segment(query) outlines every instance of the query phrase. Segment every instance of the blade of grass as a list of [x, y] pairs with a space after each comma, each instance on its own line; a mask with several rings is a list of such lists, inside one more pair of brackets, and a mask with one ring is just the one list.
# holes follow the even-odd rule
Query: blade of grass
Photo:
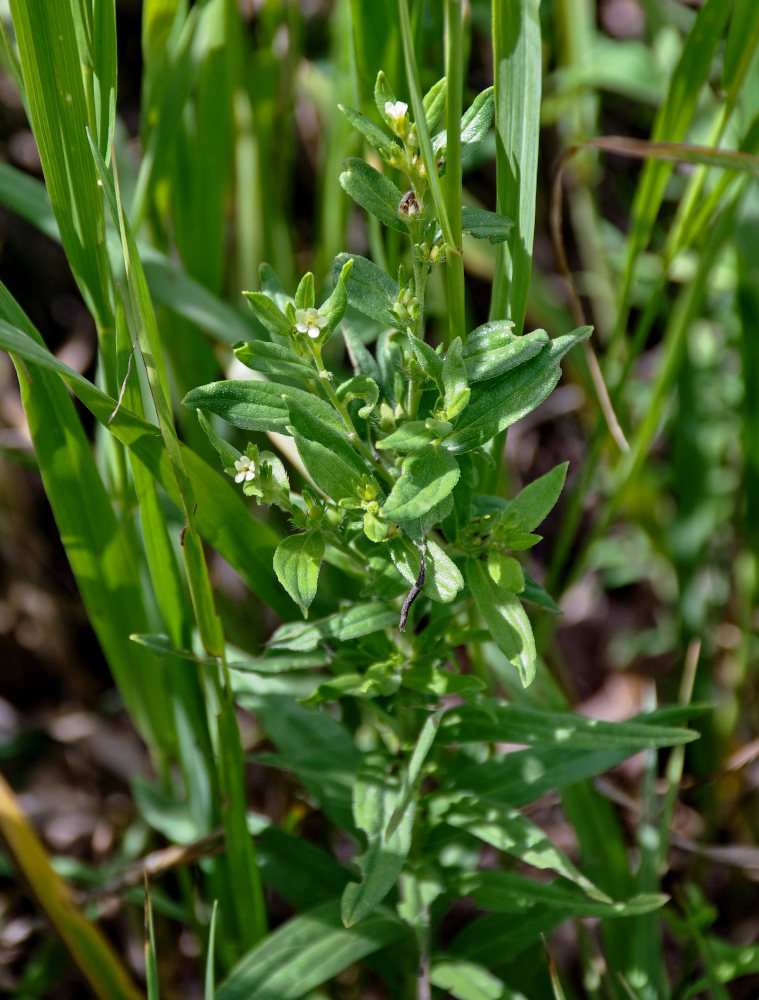
[[448, 253], [446, 257], [446, 273], [448, 298], [450, 337], [452, 342], [458, 335], [464, 342], [467, 333], [465, 307], [464, 268], [462, 250], [462, 175], [460, 125], [462, 110], [464, 75], [463, 29], [464, 6], [461, 0], [445, 0], [445, 72], [447, 79], [445, 118], [447, 134], [445, 190], [445, 202], [455, 252]]
[[144, 880], [145, 897], [144, 906], [145, 938], [145, 960], [147, 995], [147, 1000], [159, 1000], [159, 982], [152, 905], [149, 880], [147, 871], [144, 871]]
[[0, 774], [0, 832], [16, 865], [29, 885], [36, 899], [63, 940], [77, 966], [95, 995], [102, 1000], [143, 1000], [142, 995], [133, 983], [113, 948], [97, 927], [85, 918], [75, 906], [66, 885], [52, 867], [42, 844], [26, 819], [11, 788]]
[[[710, 71], [713, 59], [733, 5], [732, 0], [708, 0], [699, 12], [683, 47], [682, 53], [671, 79], [666, 99], [659, 112], [651, 136], [653, 140], [675, 142], [683, 139], [690, 125], [698, 103], [700, 93]], [[672, 168], [667, 162], [648, 162], [642, 171], [632, 206], [625, 267], [620, 295], [620, 307], [615, 328], [609, 342], [609, 355], [614, 358], [619, 351], [629, 315], [631, 290], [638, 258], [648, 243], [664, 194]]]
[[522, 331], [529, 288], [535, 219], [541, 88], [541, 37], [538, 0], [519, 0], [511, 3], [493, 2], [493, 31], [497, 193], [497, 211], [516, 223], [507, 240], [499, 246], [490, 307], [490, 319], [510, 318], [514, 321], [517, 333]]
[[[32, 127], [38, 147], [45, 177], [65, 251], [74, 276], [99, 330], [108, 330], [112, 322], [110, 269], [104, 242], [104, 216], [95, 172], [89, 152], [86, 129], [98, 125], [88, 117], [73, 11], [76, 6], [66, 3], [43, 5], [25, 0], [13, 0], [11, 7]], [[107, 354], [104, 359], [106, 374], [111, 376]]]
[[[422, 97], [407, 0], [398, 0], [399, 16], [407, 79], [420, 148], [436, 214], [440, 224], [443, 238], [448, 247], [447, 256], [460, 255], [460, 241], [455, 240], [450, 223], [430, 138], [425, 119]], [[454, 269], [449, 291], [455, 292], [456, 297], [449, 300], [448, 306], [451, 313], [450, 332], [463, 338], [465, 329], [463, 262], [457, 265], [459, 276]]]

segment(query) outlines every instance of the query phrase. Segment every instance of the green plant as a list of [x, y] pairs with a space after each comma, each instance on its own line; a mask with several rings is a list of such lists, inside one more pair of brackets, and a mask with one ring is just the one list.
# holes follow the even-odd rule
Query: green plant
[[[673, 78], [652, 96], [646, 68], [633, 82], [603, 48], [585, 4], [508, 3], [472, 3], [479, 37], [460, 4], [341, 0], [330, 14], [329, 67], [302, 66], [304, 13], [283, 0], [261, 6], [252, 43], [231, 0], [143, 5], [142, 160], [135, 166], [117, 125], [115, 5], [102, 0], [47, 5], [11, 0], [13, 38], [3, 37], [4, 62], [15, 78], [40, 150], [47, 188], [0, 163], [0, 198], [61, 243], [98, 334], [98, 373], [93, 383], [55, 357], [6, 288], [0, 289], [0, 343], [13, 357], [41, 475], [87, 611], [128, 711], [150, 752], [155, 774], [132, 783], [138, 815], [121, 857], [79, 870], [104, 892], [116, 881], [128, 902], [147, 906], [148, 994], [155, 997], [180, 922], [205, 943], [206, 996], [278, 999], [327, 996], [332, 978], [354, 974], [356, 995], [378, 978], [388, 996], [547, 997], [563, 989], [539, 942], [567, 919], [598, 918], [607, 972], [600, 978], [581, 927], [581, 961], [592, 996], [656, 999], [722, 987], [758, 959], [706, 930], [715, 915], [692, 885], [663, 911], [669, 823], [698, 706], [690, 706], [699, 637], [714, 625], [713, 609], [698, 604], [700, 539], [722, 529], [720, 441], [740, 437], [729, 420], [713, 422], [708, 442], [689, 433], [700, 401], [737, 393], [730, 334], [737, 309], [723, 271], [733, 269], [747, 330], [757, 311], [746, 184], [727, 171], [757, 174], [755, 113], [749, 86], [759, 13], [718, 0], [660, 30]], [[615, 725], [574, 714], [552, 636], [562, 591], [589, 566], [606, 585], [651, 579], [683, 593], [666, 620], [668, 649], [691, 650], [678, 704]], [[556, 298], [533, 258], [540, 114], [555, 119], [567, 144], [595, 135], [598, 93], [610, 86], [661, 104], [652, 135], [667, 147], [594, 140], [596, 147], [650, 157], [631, 206], [631, 236], [601, 224], [591, 193], [594, 162], [586, 149], [571, 160], [581, 180], [566, 193], [595, 323], [602, 365], [588, 349], [590, 329]], [[547, 590], [529, 575], [525, 556], [563, 489], [567, 458], [518, 492], [503, 461], [506, 430], [550, 396], [568, 351], [567, 363], [592, 400], [583, 407], [591, 441], [550, 554]], [[301, 278], [287, 185], [299, 154], [286, 127], [297, 87], [320, 115], [327, 138], [315, 191], [313, 270]], [[97, 995], [136, 995], [116, 955], [71, 912], [59, 884], [28, 878]], [[641, 750], [645, 780], [634, 827], [638, 865], [610, 802], [589, 781]], [[117, 879], [159, 836], [184, 847], [172, 893], [154, 883], [147, 898]], [[211, 547], [282, 622], [269, 636], [259, 614], [234, 609], [214, 582]], [[702, 165], [676, 189], [680, 206], [662, 251], [644, 256], [670, 173], [667, 156]], [[244, 779], [250, 762], [282, 781], [287, 807], [281, 823], [251, 809]], [[719, 363], [683, 351], [705, 297], [728, 333]], [[580, 859], [556, 846], [526, 808], [559, 792]], [[736, 596], [745, 629], [734, 702], [749, 675], [754, 558], [746, 546]], [[675, 383], [679, 385], [678, 476], [650, 456]], [[9, 792], [2, 825], [14, 862], [30, 877], [41, 865]], [[464, 106], [466, 54], [476, 36], [493, 50], [494, 83]], [[465, 167], [494, 159], [497, 211], [485, 211], [461, 185]], [[677, 146], [691, 125], [701, 93], [713, 145], [738, 128], [740, 151]], [[651, 501], [698, 473], [697, 484], [670, 537]], [[366, 211], [367, 257], [342, 251], [350, 208], [345, 192]], [[664, 347], [652, 388], [633, 364], [658, 320]], [[756, 443], [744, 433], [749, 512], [731, 539], [754, 535]], [[669, 988], [661, 940], [665, 924], [688, 960], [680, 983]], [[465, 285], [465, 263], [494, 278], [488, 312]], [[263, 886], [297, 911], [270, 932]], [[684, 260], [693, 275], [669, 310], [670, 272]], [[255, 376], [214, 381], [230, 350]], [[578, 542], [580, 514], [596, 490], [602, 494], [591, 530]], [[721, 96], [708, 85], [723, 33], [727, 34]], [[249, 311], [227, 303], [260, 267], [261, 288], [247, 293]], [[541, 109], [542, 49], [558, 64]], [[97, 421], [94, 448], [69, 390]], [[739, 267], [724, 252], [735, 230], [746, 247]], [[658, 750], [670, 746], [663, 796], [658, 794]], [[252, 712], [256, 729], [240, 731], [238, 708]], [[744, 334], [747, 388], [755, 349]], [[364, 90], [380, 65], [373, 110]], [[525, 332], [527, 312], [552, 331]], [[318, 833], [299, 837], [305, 811]], [[746, 389], [744, 431], [755, 405]]]

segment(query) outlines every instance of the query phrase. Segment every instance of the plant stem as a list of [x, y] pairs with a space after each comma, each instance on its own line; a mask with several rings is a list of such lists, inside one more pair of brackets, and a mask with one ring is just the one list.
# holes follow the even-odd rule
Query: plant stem
[[464, 340], [466, 336], [465, 295], [463, 258], [461, 254], [462, 228], [462, 176], [460, 123], [462, 112], [463, 66], [463, 5], [461, 0], [445, 0], [445, 29], [446, 51], [445, 64], [447, 80], [446, 118], [447, 140], [445, 189], [445, 199], [453, 244], [446, 256], [446, 266], [450, 335], [451, 341], [458, 335]]

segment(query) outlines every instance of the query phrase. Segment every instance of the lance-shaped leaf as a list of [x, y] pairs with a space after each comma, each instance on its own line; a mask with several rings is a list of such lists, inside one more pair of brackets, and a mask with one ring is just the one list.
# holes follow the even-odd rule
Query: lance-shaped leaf
[[315, 294], [314, 277], [312, 272], [307, 272], [301, 279], [297, 288], [294, 301], [296, 309], [301, 309], [306, 310], [314, 307], [315, 299]]
[[388, 825], [401, 798], [401, 789], [397, 778], [387, 773], [388, 757], [381, 753], [365, 754], [354, 789], [353, 808], [356, 825], [365, 832], [367, 839], [367, 850], [355, 860], [363, 872], [362, 882], [350, 883], [343, 892], [341, 912], [344, 925], [350, 927], [372, 913], [395, 884], [410, 849], [415, 806], [413, 800], [409, 802], [392, 832], [388, 832]]
[[502, 523], [506, 528], [518, 533], [528, 533], [533, 531], [548, 515], [556, 503], [562, 490], [568, 466], [568, 461], [557, 466], [553, 470], [530, 483], [515, 497], [509, 503]]
[[396, 481], [383, 507], [383, 513], [386, 518], [395, 522], [414, 520], [423, 517], [448, 497], [459, 478], [460, 472], [458, 464], [452, 456], [442, 448], [430, 446], [423, 450], [410, 454], [403, 462], [401, 477]]
[[281, 584], [301, 609], [304, 617], [308, 618], [308, 610], [316, 594], [319, 571], [324, 554], [325, 546], [323, 535], [317, 533], [302, 533], [288, 536], [281, 541], [275, 551], [273, 563], [275, 572]]
[[562, 851], [556, 847], [541, 829], [516, 810], [506, 808], [492, 802], [482, 802], [478, 798], [454, 793], [446, 804], [444, 796], [435, 801], [435, 811], [441, 810], [444, 822], [462, 829], [500, 850], [510, 854], [535, 867], [554, 871], [578, 885], [594, 900], [610, 903], [609, 897], [583, 875]]
[[561, 359], [574, 345], [590, 337], [591, 327], [582, 327], [572, 333], [549, 342], [535, 357], [507, 373], [498, 380], [489, 382], [487, 386], [474, 386], [468, 405], [456, 420], [453, 432], [445, 441], [445, 447], [453, 452], [470, 451], [484, 444], [494, 436], [537, 407], [551, 392], [559, 380]]
[[478, 381], [494, 378], [537, 355], [550, 340], [545, 330], [537, 330], [522, 336], [513, 335], [512, 331], [514, 324], [506, 319], [485, 323], [470, 333], [463, 349], [463, 356], [469, 381]]
[[456, 891], [460, 896], [472, 896], [479, 907], [499, 912], [524, 912], [537, 905], [543, 905], [562, 910], [570, 910], [576, 917], [607, 916], [629, 916], [649, 912], [659, 908], [667, 902], [668, 896], [657, 893], [643, 894], [621, 902], [591, 899], [572, 884], [557, 879], [547, 884], [514, 872], [494, 871], [464, 873], [456, 882]]
[[381, 601], [374, 601], [364, 604], [358, 604], [317, 621], [287, 623], [279, 627], [267, 642], [270, 649], [309, 652], [316, 649], [321, 640], [347, 641], [364, 636], [391, 626], [397, 625], [398, 613], [396, 608]]
[[339, 180], [342, 187], [355, 201], [387, 226], [403, 233], [408, 233], [408, 228], [399, 216], [398, 211], [402, 193], [393, 182], [360, 159], [350, 157], [346, 162], [346, 168], [340, 175]]
[[[494, 87], [489, 87], [477, 96], [470, 107], [464, 113], [461, 120], [461, 157], [462, 165], [466, 163], [484, 140], [493, 122], [494, 110]], [[447, 144], [447, 133], [443, 131], [433, 138], [433, 149], [439, 162], [443, 160], [439, 168], [441, 175], [445, 170], [445, 151]]]
[[296, 356], [290, 348], [283, 345], [259, 340], [255, 341], [238, 343], [233, 347], [236, 358], [252, 370], [298, 379], [313, 379], [317, 376], [314, 366]]
[[438, 430], [429, 428], [426, 421], [406, 421], [396, 430], [377, 442], [376, 447], [380, 450], [392, 449], [403, 454], [420, 451], [427, 447], [440, 437]]
[[444, 402], [446, 418], [451, 421], [468, 403], [470, 396], [470, 391], [468, 387], [466, 370], [462, 355], [462, 343], [460, 338], [456, 337], [447, 350], [442, 366], [441, 374], [444, 390]]
[[464, 206], [462, 210], [462, 230], [474, 237], [480, 239], [488, 239], [492, 244], [504, 242], [508, 237], [514, 225], [513, 221], [498, 213]]
[[385, 271], [366, 258], [356, 255], [341, 253], [335, 258], [332, 268], [332, 281], [336, 281], [348, 259], [353, 261], [353, 267], [347, 282], [347, 291], [349, 304], [365, 315], [386, 326], [403, 328], [392, 310], [400, 293], [400, 287]]
[[293, 436], [306, 469], [316, 485], [330, 498], [337, 500], [357, 495], [368, 472], [368, 468], [350, 443], [344, 430], [338, 431], [333, 425], [322, 420], [308, 407], [301, 405], [299, 401], [289, 398], [288, 403], [289, 422], [288, 429]]
[[327, 317], [327, 323], [324, 333], [328, 336], [332, 334], [345, 315], [348, 304], [348, 298], [346, 286], [348, 279], [353, 267], [353, 261], [350, 257], [343, 264], [331, 294], [320, 307], [319, 314]]
[[386, 912], [375, 914], [358, 927], [347, 928], [340, 922], [340, 904], [335, 900], [320, 905], [291, 919], [276, 929], [237, 963], [215, 994], [215, 1000], [274, 1000], [298, 1000], [366, 956], [385, 947], [407, 933], [404, 924], [393, 915]]
[[507, 658], [517, 666], [523, 686], [527, 687], [534, 679], [536, 668], [536, 651], [531, 625], [519, 599], [512, 593], [496, 584], [488, 571], [487, 565], [483, 560], [469, 559], [466, 565], [466, 578], [477, 606], [493, 639]]
[[287, 428], [290, 421], [288, 413], [288, 399], [308, 408], [314, 418], [338, 430], [343, 427], [339, 416], [330, 404], [309, 392], [278, 383], [251, 380], [227, 380], [208, 384], [191, 390], [183, 400], [184, 405], [217, 414], [231, 424], [244, 430], [288, 432]]
[[423, 98], [423, 106], [427, 128], [430, 133], [434, 130], [442, 114], [445, 107], [447, 96], [447, 78], [443, 77], [434, 84]]
[[697, 739], [697, 732], [672, 725], [704, 711], [702, 706], [668, 708], [623, 723], [615, 723], [558, 712], [547, 712], [509, 703], [491, 702], [485, 709], [470, 705], [457, 707], [446, 713], [441, 728], [443, 742], [497, 742], [505, 740], [540, 748], [557, 748], [564, 751], [623, 752], [630, 754], [640, 750], [679, 745]]
[[349, 122], [388, 163], [393, 163], [402, 153], [402, 148], [397, 141], [389, 136], [370, 119], [358, 110], [346, 105], [338, 104], [338, 108], [342, 111]]
[[289, 338], [292, 333], [293, 328], [291, 323], [286, 316], [265, 292], [243, 292], [256, 317], [271, 335], [281, 338]]

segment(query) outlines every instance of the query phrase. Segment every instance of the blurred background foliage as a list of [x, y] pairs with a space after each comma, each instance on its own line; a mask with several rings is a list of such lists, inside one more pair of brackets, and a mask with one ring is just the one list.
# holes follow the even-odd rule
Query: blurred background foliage
[[[603, 718], [618, 718], [687, 693], [683, 670], [690, 650], [694, 698], [716, 706], [699, 724], [704, 737], [688, 748], [669, 877], [681, 890], [679, 917], [668, 917], [666, 954], [676, 984], [678, 954], [700, 953], [707, 930], [729, 947], [756, 941], [757, 815], [757, 543], [759, 539], [759, 199], [746, 174], [585, 148], [564, 162], [562, 239], [628, 452], [606, 430], [586, 358], [570, 355], [559, 390], [507, 434], [504, 496], [568, 458], [568, 488], [533, 556], [531, 570], [561, 603], [563, 618], [537, 623], [543, 654], [572, 705]], [[401, 244], [356, 210], [337, 182], [342, 160], [363, 151], [336, 104], [368, 108], [377, 70], [383, 68], [400, 98], [406, 96], [395, 0], [244, 0], [192, 5], [187, 18], [174, 19], [175, 4], [124, 2], [116, 3], [119, 45], [116, 151], [122, 194], [138, 237], [168, 359], [173, 398], [233, 370], [229, 345], [256, 332], [240, 291], [258, 287], [259, 264], [270, 263], [288, 291], [308, 268], [324, 292], [334, 256], [345, 248], [397, 266]], [[135, 860], [154, 844], [147, 817], [163, 809], [133, 778], [149, 767], [82, 608], [42, 489], [12, 366], [4, 355], [0, 365], [0, 761], [63, 873], [86, 884], [100, 864]], [[552, 187], [563, 150], [595, 137], [615, 135], [756, 151], [759, 105], [758, 26], [750, 1], [703, 5], [667, 0], [542, 0], [543, 78], [535, 247], [526, 323], [558, 335], [574, 327], [577, 308], [551, 242]], [[95, 379], [97, 331], [49, 221], [32, 210], [19, 177], [41, 180], [39, 157], [6, 55], [0, 86], [0, 266], [2, 279], [59, 358]], [[28, 997], [81, 996], [63, 950], [0, 865], [0, 988]], [[274, 614], [252, 599], [229, 564], [214, 556], [211, 567], [229, 640], [251, 651], [272, 630]], [[254, 766], [249, 791], [254, 807], [307, 838], [320, 830], [287, 778]], [[161, 965], [168, 996], [199, 996], [198, 929], [170, 927]], [[465, 104], [493, 80], [490, 2], [470, 0]], [[413, 5], [418, 58], [425, 89], [442, 75], [442, 4], [432, 1]], [[496, 250], [474, 241], [465, 245], [470, 327], [487, 320]], [[646, 764], [636, 758], [604, 786], [632, 843], [643, 827], [640, 783]], [[593, 962], [582, 930], [557, 932], [550, 947], [579, 995], [593, 993]], [[113, 900], [101, 910], [130, 965], [141, 968], [141, 894], [136, 888], [126, 909]], [[464, 177], [467, 202], [495, 209], [495, 141], [486, 143]], [[434, 275], [428, 292], [433, 342], [446, 320], [443, 281]], [[183, 438], [216, 465], [193, 414], [176, 407]], [[555, 837], [572, 840], [572, 824], [548, 811]], [[756, 977], [733, 983], [729, 996], [755, 996]], [[705, 10], [711, 19], [698, 48], [690, 29]], [[160, 889], [154, 905], [171, 919], [172, 895]], [[359, 996], [349, 975], [336, 986], [336, 997]], [[269, 899], [275, 922], [289, 913], [286, 904]], [[245, 745], [256, 744], [255, 723], [246, 719]], [[102, 434], [81, 410], [92, 438]], [[754, 952], [741, 971], [759, 968]]]

